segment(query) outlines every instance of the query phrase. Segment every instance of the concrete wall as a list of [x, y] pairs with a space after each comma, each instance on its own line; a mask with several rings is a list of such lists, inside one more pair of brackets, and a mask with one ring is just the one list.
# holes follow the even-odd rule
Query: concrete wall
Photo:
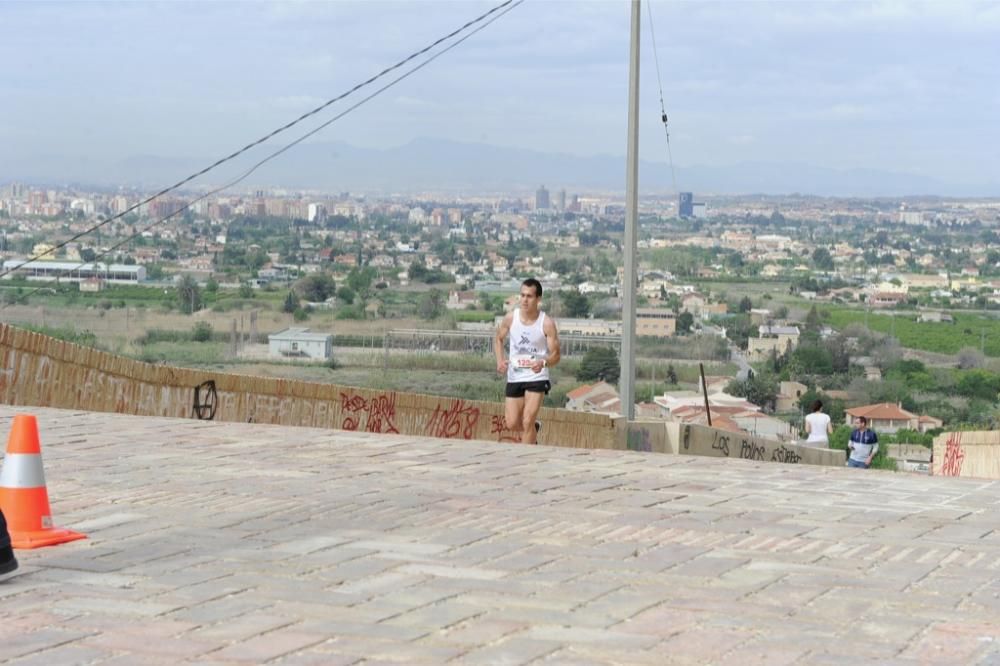
[[680, 425], [678, 453], [689, 455], [746, 459], [748, 460], [838, 466], [843, 466], [845, 461], [844, 451], [818, 448], [779, 442], [749, 435], [743, 435], [698, 425]]
[[1000, 479], [1000, 431], [970, 431], [968, 432], [946, 432], [934, 438], [931, 475], [973, 477], [991, 479]]
[[[0, 324], [0, 402], [13, 405], [40, 406], [141, 415], [334, 428], [359, 431], [514, 442], [519, 438], [505, 425], [502, 403], [373, 390], [330, 384], [212, 372], [142, 363]], [[757, 437], [743, 437], [712, 428], [651, 420], [629, 422], [620, 417], [543, 408], [540, 417], [544, 424], [538, 442], [550, 445], [738, 458], [789, 463], [843, 464], [843, 453], [788, 445]]]
[[[13, 405], [44, 406], [128, 414], [320, 427], [453, 438], [515, 441], [516, 434], [505, 426], [502, 403], [373, 390], [330, 384], [212, 372], [142, 363], [0, 324], [0, 402]], [[585, 448], [619, 448], [619, 437], [609, 416], [543, 408], [541, 415], [544, 425], [539, 439], [540, 443]]]
[[616, 448], [630, 450], [714, 457], [737, 458], [766, 462], [795, 463], [834, 466], [843, 466], [845, 461], [844, 451], [801, 446], [748, 435], [739, 435], [731, 432], [699, 425], [692, 425], [652, 420], [627, 423], [624, 418], [615, 418], [615, 425], [619, 434]]

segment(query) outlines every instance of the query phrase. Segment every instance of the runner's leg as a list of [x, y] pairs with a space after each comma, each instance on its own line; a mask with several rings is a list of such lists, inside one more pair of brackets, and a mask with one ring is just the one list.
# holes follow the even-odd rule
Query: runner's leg
[[522, 414], [525, 402], [525, 398], [515, 398], [507, 397], [505, 400], [505, 419], [506, 427], [516, 433], [520, 433], [522, 426]]
[[522, 419], [520, 427], [522, 428], [522, 443], [533, 444], [537, 443], [537, 431], [535, 427], [536, 420], [545, 395], [543, 392], [526, 391], [524, 399], [524, 405]]

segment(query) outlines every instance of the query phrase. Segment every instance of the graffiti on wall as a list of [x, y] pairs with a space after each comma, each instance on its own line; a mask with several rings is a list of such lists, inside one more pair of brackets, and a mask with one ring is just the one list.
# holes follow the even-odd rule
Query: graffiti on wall
[[730, 435], [722, 435], [716, 430], [713, 437], [712, 449], [721, 452], [725, 457], [729, 457], [730, 453], [729, 449]]
[[194, 391], [193, 410], [195, 418], [201, 420], [213, 420], [216, 414], [218, 402], [218, 397], [215, 380], [208, 380], [194, 387]]
[[471, 439], [473, 435], [480, 416], [480, 411], [477, 407], [467, 404], [463, 399], [456, 399], [449, 405], [443, 406], [439, 403], [433, 412], [426, 428], [426, 433], [430, 436], [442, 438], [458, 438]]
[[[722, 431], [714, 430], [711, 447], [714, 454], [729, 458], [734, 453], [741, 459], [756, 461], [764, 461], [768, 459], [773, 462], [793, 464], [799, 463], [802, 459], [801, 454], [793, 447], [781, 445], [771, 451], [770, 457], [766, 458], [768, 447], [765, 442], [760, 442], [752, 438], [741, 438], [737, 447], [733, 434]], [[684, 449], [689, 448], [689, 428], [685, 427], [684, 432]]]
[[740, 458], [749, 460], [764, 461], [765, 447], [763, 444], [759, 444], [751, 440], [743, 439], [740, 448]]
[[364, 416], [364, 431], [378, 433], [400, 433], [395, 424], [396, 412], [396, 393], [382, 394], [366, 400], [362, 395], [342, 393], [340, 394], [342, 410], [345, 414], [341, 425], [341, 429], [354, 431], [358, 430]]
[[961, 443], [961, 432], [954, 432], [949, 434], [946, 442], [944, 456], [942, 463], [941, 472], [942, 476], [960, 476], [963, 462], [965, 458], [965, 453]]
[[793, 449], [780, 445], [772, 454], [770, 461], [794, 464], [800, 462], [802, 457]]
[[514, 442], [516, 443], [521, 441], [518, 431], [508, 428], [506, 422], [504, 415], [493, 415], [491, 418], [491, 428], [490, 433], [497, 436], [497, 441], [502, 442]]

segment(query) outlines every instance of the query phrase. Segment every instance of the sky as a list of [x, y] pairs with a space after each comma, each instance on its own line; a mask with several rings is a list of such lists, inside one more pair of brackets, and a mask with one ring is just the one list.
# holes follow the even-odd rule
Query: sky
[[[1000, 2], [656, 2], [642, 6], [641, 157], [654, 162], [667, 160], [650, 26], [655, 30], [674, 161], [679, 166], [718, 166], [752, 162], [789, 162], [841, 169], [866, 168], [917, 174], [952, 183], [1000, 181]], [[106, 163], [138, 155], [212, 158], [228, 153], [363, 80], [500, 2], [381, 1], [293, 2], [10, 2], [0, 2], [0, 174], [44, 158]], [[529, 0], [407, 80], [319, 134], [316, 139], [382, 149], [429, 137], [584, 156], [625, 155], [630, 7], [626, 1]]]

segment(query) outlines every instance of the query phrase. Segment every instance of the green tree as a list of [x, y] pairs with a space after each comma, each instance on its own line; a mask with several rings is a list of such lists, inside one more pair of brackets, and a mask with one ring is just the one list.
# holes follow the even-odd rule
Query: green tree
[[996, 402], [1000, 388], [1000, 376], [986, 370], [972, 370], [961, 373], [955, 388], [960, 395], [968, 398]]
[[366, 266], [362, 268], [354, 267], [347, 276], [347, 284], [357, 294], [366, 295], [370, 293], [373, 282], [378, 275], [376, 269], [370, 266]]
[[150, 280], [161, 280], [165, 277], [165, 272], [162, 265], [157, 263], [146, 265], [147, 278]]
[[421, 318], [427, 320], [432, 320], [442, 315], [445, 310], [445, 299], [442, 291], [436, 288], [428, 291], [423, 294], [418, 303], [418, 313]]
[[407, 272], [408, 276], [411, 281], [424, 281], [426, 278], [429, 272], [425, 264], [421, 261], [416, 261], [411, 263]]
[[560, 257], [553, 260], [549, 266], [550, 270], [563, 276], [567, 276], [577, 271], [578, 263], [575, 259], [568, 257]]
[[678, 376], [673, 364], [669, 364], [666, 373], [666, 378], [669, 384], [674, 385], [678, 385]]
[[753, 373], [745, 380], [732, 380], [727, 386], [726, 391], [732, 395], [746, 398], [750, 402], [766, 409], [773, 409], [778, 395], [778, 381], [774, 375], [767, 373]]
[[588, 299], [577, 291], [568, 290], [559, 292], [559, 296], [562, 306], [562, 311], [567, 317], [580, 318], [584, 318], [588, 316], [590, 312], [590, 305]]
[[738, 306], [738, 311], [741, 313], [747, 313], [753, 308], [753, 304], [751, 299], [749, 296], [745, 296], [740, 299]]
[[177, 286], [177, 298], [180, 311], [186, 314], [191, 314], [201, 309], [202, 305], [200, 289], [194, 278], [188, 275], [182, 277]]
[[248, 299], [254, 297], [253, 289], [249, 283], [244, 283], [239, 286], [238, 294], [240, 298]]
[[594, 381], [601, 380], [611, 383], [617, 383], [620, 375], [620, 363], [618, 355], [614, 349], [606, 347], [595, 347], [588, 350], [583, 357], [576, 375], [577, 379], [581, 381]]
[[694, 321], [694, 316], [689, 312], [685, 311], [678, 315], [676, 321], [676, 333], [679, 335], [686, 335], [692, 332]]
[[804, 333], [810, 334], [818, 339], [822, 326], [822, 321], [815, 305], [813, 305], [807, 314], [804, 324]]
[[792, 376], [811, 375], [823, 377], [833, 374], [833, 358], [830, 350], [824, 346], [803, 343], [798, 345], [791, 355]]
[[814, 265], [818, 270], [825, 271], [830, 271], [834, 270], [834, 263], [832, 255], [826, 247], [817, 247], [814, 251], [812, 257]]
[[217, 293], [219, 289], [219, 283], [213, 278], [215, 277], [211, 277], [206, 281], [205, 291], [213, 294]]
[[293, 313], [300, 308], [300, 300], [294, 290], [290, 290], [287, 294], [282, 307], [282, 311], [286, 313]]
[[335, 293], [335, 283], [333, 279], [329, 274], [323, 273], [316, 273], [303, 278], [296, 283], [294, 289], [305, 301], [318, 303], [324, 301]]
[[356, 296], [355, 292], [348, 286], [344, 285], [337, 292], [337, 298], [346, 304], [352, 305]]

